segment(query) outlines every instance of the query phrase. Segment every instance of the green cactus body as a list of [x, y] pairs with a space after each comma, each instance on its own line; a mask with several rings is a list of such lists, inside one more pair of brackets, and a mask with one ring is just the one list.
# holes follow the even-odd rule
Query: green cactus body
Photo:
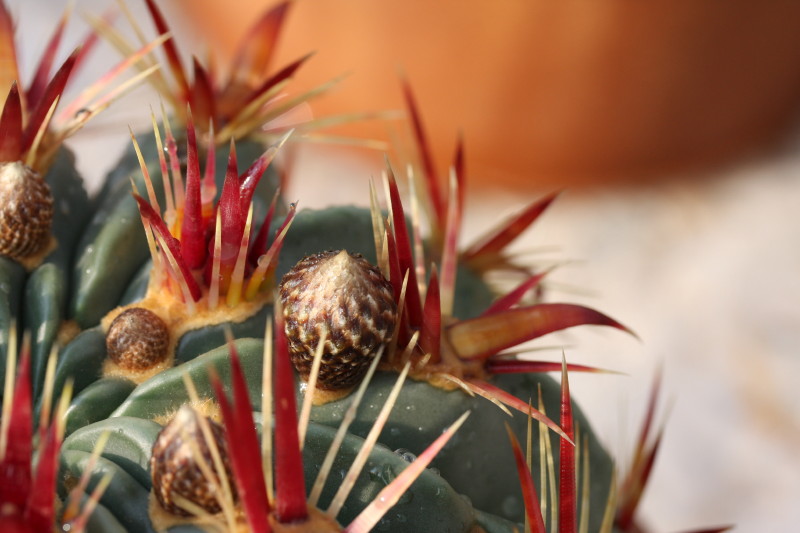
[[[508, 531], [524, 517], [517, 471], [509, 451], [504, 423], [509, 423], [519, 438], [523, 440], [528, 420], [518, 413], [511, 418], [485, 399], [470, 397], [460, 390], [447, 391], [422, 381], [406, 382], [379, 441], [383, 447], [362, 475], [367, 486], [354, 491], [365, 498], [361, 504], [349, 503], [340, 517], [344, 523], [361, 509], [375, 492], [367, 487], [394, 472], [400, 456], [388, 450], [402, 450], [416, 455], [465, 409], [473, 414], [432, 464], [442, 475], [429, 474], [446, 487], [446, 493], [467, 495], [471, 505], [461, 498], [444, 497], [441, 504], [453, 512], [444, 518], [422, 504], [439, 505], [436, 498], [420, 500], [414, 491], [412, 500], [392, 511], [395, 518], [381, 524], [389, 531], [467, 531], [478, 522], [488, 531]], [[160, 373], [132, 389], [130, 383], [118, 380], [101, 379], [79, 391], [69, 413], [68, 431], [87, 422], [97, 423], [73, 432], [64, 448], [88, 454], [88, 443], [79, 451], [74, 444], [110, 424], [124, 436], [131, 428], [127, 420], [164, 420], [189, 400], [181, 375], [188, 372], [203, 399], [214, 398], [206, 370], [212, 364], [227, 382], [227, 353], [221, 327], [188, 333], [178, 356], [180, 366]], [[279, 275], [304, 255], [332, 247], [340, 247], [374, 256], [369, 210], [344, 206], [320, 211], [301, 211], [284, 245], [278, 270]], [[590, 530], [598, 530], [610, 488], [612, 464], [580, 412], [575, 418], [589, 444], [589, 462], [592, 468], [589, 503]], [[312, 424], [307, 439], [307, 476], [310, 481], [322, 460], [314, 455], [327, 448], [332, 429], [337, 427], [351, 401], [346, 398], [312, 408]], [[241, 336], [260, 337], [270, 310], [265, 308], [258, 318], [237, 331], [237, 346], [249, 383], [251, 403], [260, 406], [263, 342]], [[370, 384], [346, 442], [355, 444], [368, 432], [397, 375], [392, 372], [379, 372]], [[535, 398], [540, 387], [549, 413], [559, 412], [559, 386], [546, 376], [497, 376], [492, 383], [524, 399]], [[478, 277], [462, 267], [457, 298], [458, 314], [467, 317], [473, 316], [491, 300], [491, 293]], [[130, 507], [143, 503], [141, 497], [124, 503], [110, 499], [104, 505], [123, 523], [136, 513]], [[76, 476], [85, 457], [67, 454], [67, 468]], [[130, 469], [148, 468], [141, 458], [123, 462]], [[123, 482], [141, 478], [141, 474], [126, 470]], [[90, 345], [98, 342], [86, 332], [83, 342]], [[127, 510], [115, 511], [114, 505], [125, 505]], [[94, 363], [99, 376], [99, 355]], [[554, 448], [559, 437], [551, 434]], [[147, 483], [139, 483], [142, 489], [149, 490]], [[533, 450], [534, 457], [539, 453], [538, 444]], [[128, 527], [138, 527], [133, 520]], [[447, 524], [433, 523], [445, 519]]]
[[[147, 457], [140, 456], [143, 450], [149, 451], [160, 428], [159, 424], [134, 418], [121, 417], [111, 419], [85, 427], [68, 438], [63, 445], [62, 466], [65, 476], [80, 476], [97, 439], [104, 430], [113, 432], [99, 465], [94, 471], [93, 478], [109, 470], [116, 472], [106, 498], [100, 501], [128, 531], [153, 531], [148, 515], [148, 496], [151, 486]], [[400, 532], [435, 531], [467, 532], [477, 521], [475, 513], [467, 501], [453, 491], [445, 481], [429, 470], [415, 484], [410, 491], [381, 525], [381, 529]], [[352, 499], [340, 514], [341, 522], [346, 522], [363, 508], [385, 484], [387, 476], [393, 476], [405, 466], [404, 458], [382, 447], [373, 450], [366, 469], [360, 476]], [[328, 427], [312, 424], [308, 431], [309, 442], [304, 451], [307, 481], [311, 485], [335, 432]], [[334, 466], [337, 470], [347, 468], [362, 445], [361, 439], [351, 435], [345, 439]], [[204, 531], [197, 527], [183, 526], [169, 531]], [[324, 505], [332, 496], [332, 489], [323, 493], [321, 501]], [[129, 491], [129, 497], [125, 498], [118, 496], [123, 491]]]
[[[523, 515], [517, 475], [509, 453], [503, 422], [509, 422], [521, 439], [528, 422], [520, 415], [511, 418], [484, 399], [471, 398], [460, 391], [445, 391], [424, 382], [406, 382], [380, 439], [380, 446], [373, 451], [353, 494], [339, 517], [341, 524], [355, 516], [404, 465], [403, 454], [418, 453], [466, 408], [472, 412], [466, 423], [432, 463], [439, 473], [427, 472], [381, 524], [381, 531], [467, 531], [478, 522], [488, 531], [510, 531]], [[110, 513], [130, 531], [138, 531], [146, 521], [149, 484], [147, 473], [150, 448], [160, 425], [152, 420], [164, 421], [189, 399], [182, 376], [189, 374], [202, 401], [214, 399], [207, 372], [210, 365], [217, 369], [224, 383], [229, 383], [227, 347], [223, 346], [156, 376], [136, 387], [106, 420], [105, 404], [114, 392], [88, 398], [89, 386], [70, 410], [68, 424], [95, 419], [99, 421], [74, 431], [65, 443], [62, 464], [71, 476], [79, 476], [99, 433], [111, 429], [112, 437], [103, 454], [112, 464], [102, 462], [93, 476], [99, 479], [99, 472], [122, 470], [103, 503]], [[348, 437], [334, 464], [333, 472], [343, 471], [351, 462], [369, 428], [395, 380], [395, 373], [380, 372], [372, 379]], [[348, 398], [312, 409], [312, 420], [306, 439], [305, 456], [307, 487], [311, 485], [349, 402]], [[581, 414], [575, 415], [583, 438], [588, 440], [592, 473], [590, 489], [590, 531], [599, 529], [610, 483], [612, 464]], [[263, 342], [256, 339], [239, 339], [236, 344], [249, 385], [251, 404], [260, 405]], [[559, 386], [546, 377], [511, 376], [495, 382], [513, 393], [534, 395], [540, 386], [549, 412], [558, 412]], [[320, 501], [324, 509], [333, 488], [328, 486]], [[100, 380], [93, 386], [113, 388], [113, 383]], [[114, 496], [131, 489], [133, 499]]]
[[[511, 418], [485, 399], [470, 397], [460, 390], [446, 391], [425, 382], [411, 381], [404, 385], [381, 438], [381, 443], [394, 450], [403, 449], [418, 455], [458, 413], [469, 410], [471, 415], [449, 443], [437, 456], [432, 464], [457, 492], [469, 497], [475, 507], [492, 514], [518, 522], [524, 519], [524, 507], [515, 464], [510, 454], [504, 424], [508, 423], [524, 443], [528, 419], [518, 412]], [[589, 444], [589, 461], [592, 471], [590, 490], [590, 531], [600, 530], [611, 481], [612, 461], [593, 433], [585, 417], [578, 411], [574, 416]], [[548, 413], [558, 413], [560, 387], [548, 376], [512, 375], [495, 377], [493, 383], [518, 396], [535, 398], [540, 386]], [[356, 418], [349, 430], [356, 435], [365, 436], [371, 428], [385, 398], [395, 381], [395, 373], [378, 373], [367, 390]], [[337, 427], [350, 403], [349, 398], [314, 407], [311, 418], [317, 423]], [[533, 457], [539, 457], [538, 439], [534, 433]], [[550, 432], [553, 448], [557, 449], [559, 436]]]
[[26, 276], [26, 271], [20, 264], [9, 258], [0, 256], [0, 335], [2, 339], [0, 346], [0, 362], [3, 366], [0, 370], [0, 377], [5, 378], [7, 353], [8, 349], [9, 335], [12, 325], [19, 326], [18, 319], [20, 315]]
[[[68, 479], [78, 477], [82, 474], [95, 443], [103, 432], [110, 432], [111, 436], [97, 465], [92, 472], [92, 480], [98, 480], [104, 472], [112, 471], [115, 476], [101, 502], [113, 517], [128, 531], [153, 531], [148, 512], [148, 494], [151, 488], [149, 469], [149, 453], [161, 426], [155, 422], [127, 416], [117, 416], [86, 426], [72, 434], [64, 443], [62, 457], [62, 476]], [[431, 469], [421, 475], [400, 501], [380, 523], [379, 530], [397, 532], [436, 531], [449, 532], [471, 532], [478, 523], [489, 524], [488, 532], [511, 532], [517, 525], [477, 511], [440, 476]], [[340, 523], [346, 523], [354, 517], [376, 496], [379, 491], [408, 465], [405, 458], [382, 445], [373, 449], [350, 497], [338, 517]], [[308, 429], [304, 456], [306, 484], [312, 485], [335, 434], [335, 430], [327, 426], [311, 423]], [[333, 472], [339, 472], [347, 469], [362, 446], [364, 440], [354, 435], [347, 435], [344, 440], [334, 463]], [[330, 482], [320, 497], [320, 508], [326, 508], [338, 485]], [[203, 529], [186, 525], [169, 528], [170, 531], [203, 531]]]

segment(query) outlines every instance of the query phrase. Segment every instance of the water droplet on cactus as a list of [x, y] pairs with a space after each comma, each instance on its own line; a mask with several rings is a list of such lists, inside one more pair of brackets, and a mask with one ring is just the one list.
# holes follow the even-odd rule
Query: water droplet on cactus
[[372, 466], [368, 471], [368, 475], [371, 481], [376, 482], [382, 481], [381, 477], [380, 468], [377, 466]]
[[404, 460], [409, 463], [413, 462], [418, 457], [410, 451], [404, 448], [400, 448], [396, 450], [395, 449], [394, 453], [401, 457]]
[[523, 511], [523, 507], [522, 503], [520, 499], [514, 496], [509, 496], [502, 501], [501, 507], [504, 513], [510, 516], [517, 515]]

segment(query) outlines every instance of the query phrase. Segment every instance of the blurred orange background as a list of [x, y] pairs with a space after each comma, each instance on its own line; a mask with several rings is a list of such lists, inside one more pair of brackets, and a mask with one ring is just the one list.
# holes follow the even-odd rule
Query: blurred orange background
[[[800, 90], [800, 2], [762, 3], [749, 0], [676, 2], [669, 0], [629, 1], [531, 0], [405, 0], [401, 2], [366, 0], [295, 0], [280, 41], [276, 68], [313, 50], [317, 55], [300, 71], [292, 90], [312, 87], [345, 72], [352, 74], [337, 88], [313, 105], [318, 115], [370, 110], [403, 109], [397, 73], [403, 71], [414, 89], [441, 168], [448, 166], [458, 131], [464, 134], [471, 177], [493, 183], [550, 187], [629, 181], [702, 169], [751, 154], [775, 141], [795, 122]], [[163, 6], [191, 19], [206, 40], [214, 38], [221, 56], [231, 55], [237, 41], [271, 1], [176, 0]], [[348, 134], [387, 139], [387, 125], [374, 122], [348, 127]]]

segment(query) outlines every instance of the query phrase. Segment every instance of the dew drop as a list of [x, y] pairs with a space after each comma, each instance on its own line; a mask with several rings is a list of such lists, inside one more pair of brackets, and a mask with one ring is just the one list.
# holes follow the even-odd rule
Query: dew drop
[[409, 450], [404, 448], [399, 448], [393, 452], [407, 462], [410, 463], [417, 459], [417, 456]]
[[502, 511], [503, 515], [510, 516], [514, 516], [522, 513], [523, 509], [520, 499], [514, 496], [508, 496], [502, 501], [501, 506]]

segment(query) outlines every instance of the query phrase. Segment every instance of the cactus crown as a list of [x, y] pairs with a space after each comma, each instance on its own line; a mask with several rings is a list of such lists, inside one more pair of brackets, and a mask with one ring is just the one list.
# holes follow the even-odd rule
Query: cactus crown
[[158, 148], [166, 205], [162, 214], [146, 164], [134, 139], [147, 189], [148, 202], [134, 190], [147, 236], [154, 265], [151, 277], [151, 292], [163, 291], [186, 305], [191, 313], [196, 303], [203, 301], [207, 309], [213, 311], [221, 304], [233, 308], [241, 301], [252, 301], [270, 291], [278, 253], [295, 213], [296, 206], [292, 206], [271, 246], [267, 247], [269, 230], [278, 197], [277, 191], [263, 221], [258, 235], [252, 236], [253, 195], [261, 177], [288, 135], [277, 145], [271, 147], [240, 176], [237, 170], [236, 148], [232, 142], [220, 200], [216, 203], [215, 164], [214, 150], [208, 150], [204, 177], [201, 173], [195, 129], [190, 113], [187, 126], [186, 175], [182, 176], [175, 141], [165, 118], [168, 161], [163, 154], [161, 137], [154, 122], [154, 130]]

